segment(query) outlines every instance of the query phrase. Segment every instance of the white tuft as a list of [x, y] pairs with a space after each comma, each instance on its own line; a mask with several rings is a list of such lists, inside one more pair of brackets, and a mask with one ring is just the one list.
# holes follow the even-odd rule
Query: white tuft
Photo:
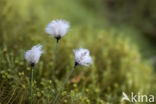
[[60, 38], [65, 35], [68, 31], [70, 26], [69, 24], [70, 23], [64, 20], [54, 20], [50, 22], [47, 26], [45, 30], [47, 31], [45, 32], [49, 34], [53, 37], [56, 38]]
[[92, 58], [91, 58], [89, 50], [81, 48], [80, 49], [74, 50], [73, 50], [75, 57], [75, 63], [77, 63], [79, 65], [89, 66], [89, 64], [92, 64]]
[[30, 51], [29, 49], [25, 54], [25, 59], [31, 64], [37, 64], [42, 53], [43, 53], [42, 48], [43, 47], [39, 44], [37, 45], [32, 47]]

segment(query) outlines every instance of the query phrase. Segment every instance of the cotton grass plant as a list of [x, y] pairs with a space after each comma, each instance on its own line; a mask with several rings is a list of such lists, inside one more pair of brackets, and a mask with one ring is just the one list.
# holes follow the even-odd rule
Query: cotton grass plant
[[92, 58], [91, 58], [89, 50], [81, 48], [80, 49], [74, 50], [73, 49], [75, 59], [74, 66], [70, 72], [67, 76], [64, 82], [63, 83], [63, 84], [59, 90], [59, 91], [56, 96], [53, 102], [53, 104], [56, 104], [57, 102], [57, 100], [59, 97], [64, 88], [65, 85], [69, 79], [76, 67], [80, 65], [81, 66], [90, 66], [88, 65], [92, 64]]
[[65, 20], [54, 20], [50, 22], [47, 26], [45, 30], [46, 32], [47, 33], [52, 36], [52, 37], [56, 39], [56, 45], [55, 50], [54, 61], [52, 71], [52, 83], [56, 90], [54, 79], [55, 71], [56, 60], [58, 51], [58, 44], [60, 39], [68, 32], [69, 28], [70, 27], [69, 22], [68, 22]]
[[25, 59], [27, 60], [31, 67], [31, 87], [30, 91], [31, 95], [31, 104], [33, 104], [33, 75], [34, 67], [38, 62], [42, 53], [43, 53], [42, 48], [43, 47], [39, 44], [40, 45], [33, 46], [31, 49], [31, 50], [26, 51], [25, 55]]

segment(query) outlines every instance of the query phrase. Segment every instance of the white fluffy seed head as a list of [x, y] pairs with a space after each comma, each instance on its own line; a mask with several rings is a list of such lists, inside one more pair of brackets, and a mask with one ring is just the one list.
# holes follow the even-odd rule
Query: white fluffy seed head
[[81, 48], [80, 49], [74, 50], [73, 50], [75, 58], [75, 63], [79, 65], [90, 66], [88, 65], [92, 64], [92, 58], [91, 58], [89, 50]]
[[26, 51], [25, 55], [25, 59], [31, 64], [35, 64], [34, 65], [38, 63], [40, 57], [43, 52], [42, 50], [42, 46], [39, 44], [37, 45], [32, 47], [31, 50]]
[[69, 22], [68, 22], [65, 20], [54, 20], [50, 22], [47, 26], [45, 30], [46, 30], [46, 33], [50, 34], [52, 37], [57, 38], [57, 39], [62, 37], [68, 32], [69, 28], [70, 27]]

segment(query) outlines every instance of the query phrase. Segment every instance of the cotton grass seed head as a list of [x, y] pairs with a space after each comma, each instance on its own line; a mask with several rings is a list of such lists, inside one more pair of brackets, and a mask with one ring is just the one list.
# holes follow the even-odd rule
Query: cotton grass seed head
[[29, 62], [31, 66], [33, 66], [38, 63], [40, 57], [43, 52], [42, 47], [39, 43], [38, 45], [32, 47], [31, 50], [26, 51], [25, 55], [25, 59]]
[[46, 33], [50, 34], [50, 35], [58, 40], [62, 38], [60, 37], [62, 37], [68, 32], [69, 28], [70, 27], [69, 22], [68, 22], [65, 20], [54, 20], [50, 22], [47, 26], [45, 30], [46, 30]]
[[91, 58], [89, 50], [83, 48], [79, 48], [81, 49], [73, 50], [75, 58], [75, 65], [79, 65], [88, 66], [91, 64], [92, 64], [92, 58]]

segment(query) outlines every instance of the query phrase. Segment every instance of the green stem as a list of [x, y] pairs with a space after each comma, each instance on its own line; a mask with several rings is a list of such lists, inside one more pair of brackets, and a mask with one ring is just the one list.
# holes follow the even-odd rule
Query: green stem
[[55, 70], [56, 63], [56, 59], [58, 51], [58, 40], [56, 40], [56, 45], [55, 49], [54, 62], [52, 72], [52, 84], [55, 89], [56, 89], [56, 88], [54, 80]]
[[58, 101], [57, 100], [59, 97], [61, 93], [64, 88], [65, 85], [69, 79], [73, 72], [76, 66], [75, 65], [68, 75], [65, 80], [62, 86], [56, 96], [52, 104], [54, 104]]
[[33, 71], [34, 71], [32, 66], [31, 69], [31, 104], [33, 104]]
[[7, 62], [8, 60], [9, 67], [11, 67], [11, 64], [10, 59], [8, 54], [6, 54]]

